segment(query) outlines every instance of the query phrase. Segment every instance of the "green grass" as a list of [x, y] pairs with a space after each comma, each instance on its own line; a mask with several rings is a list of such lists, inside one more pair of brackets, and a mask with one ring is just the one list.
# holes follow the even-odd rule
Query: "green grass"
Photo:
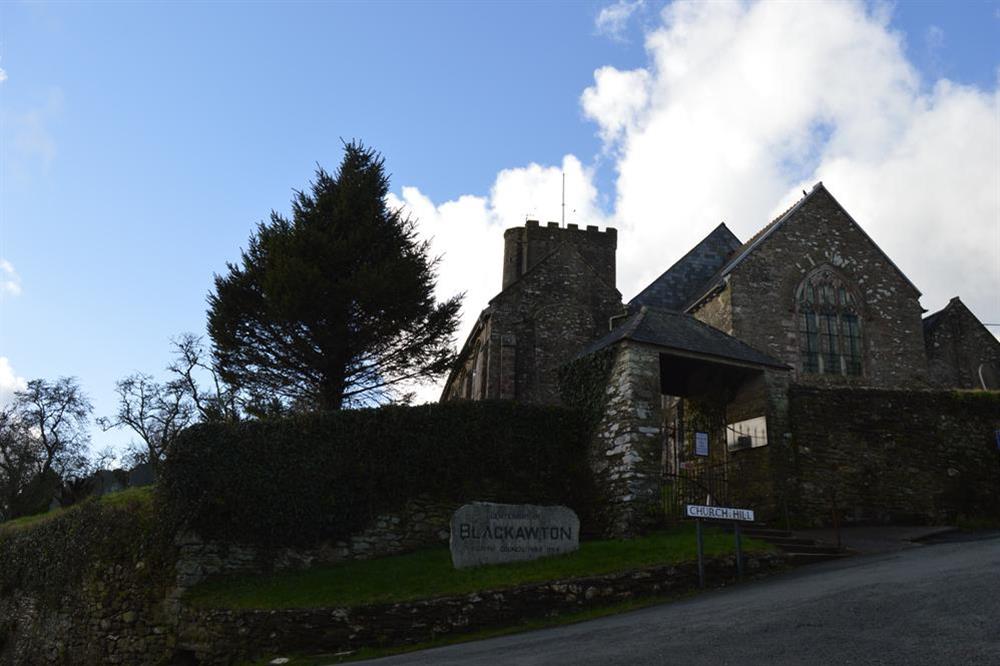
[[[448, 549], [440, 548], [375, 560], [354, 562], [268, 576], [252, 576], [208, 581], [189, 591], [188, 601], [195, 606], [209, 608], [260, 609], [310, 608], [388, 603], [508, 588], [529, 583], [602, 574], [691, 560], [697, 556], [693, 526], [685, 526], [636, 539], [584, 542], [577, 553], [527, 562], [455, 570], [452, 566]], [[708, 556], [733, 553], [733, 536], [717, 530], [706, 530], [705, 551]], [[743, 547], [748, 551], [770, 550], [770, 545], [746, 539]]]
[[0, 523], [0, 533], [6, 530], [14, 531], [42, 524], [73, 511], [79, 508], [83, 503], [95, 501], [103, 505], [119, 507], [136, 504], [146, 507], [151, 505], [154, 485], [136, 488], [131, 488], [102, 496], [96, 499], [91, 498], [85, 499], [82, 503], [63, 508], [58, 508], [45, 513], [31, 515]]
[[955, 522], [956, 526], [963, 531], [969, 531], [990, 530], [1000, 528], [1000, 518], [994, 517], [978, 517], [959, 515]]

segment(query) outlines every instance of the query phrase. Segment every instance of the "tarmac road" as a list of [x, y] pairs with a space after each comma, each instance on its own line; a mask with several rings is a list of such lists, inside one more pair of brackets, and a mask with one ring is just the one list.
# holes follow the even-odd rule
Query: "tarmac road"
[[419, 652], [368, 662], [383, 665], [568, 665], [647, 664], [710, 665], [789, 664], [815, 666], [830, 664], [971, 665], [1000, 663], [1000, 537], [973, 541], [919, 546], [888, 554], [864, 556], [806, 567], [762, 581], [710, 592], [693, 598], [583, 623]]

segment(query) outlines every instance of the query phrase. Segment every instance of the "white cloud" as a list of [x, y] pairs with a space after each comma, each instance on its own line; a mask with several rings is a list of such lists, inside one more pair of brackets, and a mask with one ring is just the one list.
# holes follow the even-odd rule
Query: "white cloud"
[[606, 145], [612, 145], [627, 130], [634, 131], [638, 113], [648, 105], [650, 73], [643, 69], [628, 71], [620, 71], [612, 67], [602, 67], [594, 73], [596, 85], [585, 90], [581, 97], [581, 104], [586, 115], [591, 118], [599, 119], [600, 133]]
[[27, 389], [27, 383], [25, 378], [18, 376], [13, 369], [7, 357], [0, 356], [0, 406], [8, 404], [12, 397], [14, 392]]
[[[608, 66], [595, 70], [593, 83], [579, 98], [585, 115], [594, 122], [617, 171], [613, 213], [605, 218], [599, 209], [591, 170], [571, 155], [563, 161], [582, 223], [611, 223], [619, 228], [618, 286], [627, 300], [723, 220], [745, 240], [820, 179], [924, 294], [923, 306], [940, 309], [956, 294], [984, 321], [1000, 321], [1000, 166], [1000, 93], [941, 80], [926, 82], [905, 57], [902, 35], [889, 29], [889, 5], [850, 3], [674, 3], [662, 10], [661, 23], [646, 34], [647, 67], [625, 71]], [[558, 167], [532, 166], [500, 172], [488, 197], [468, 197], [438, 205], [404, 187], [404, 199], [422, 202], [418, 215], [431, 232], [446, 255], [441, 270], [445, 293], [468, 287], [464, 333], [500, 284], [502, 228], [522, 223], [527, 212], [558, 220]]]
[[599, 34], [603, 34], [617, 40], [622, 40], [630, 17], [644, 4], [644, 0], [635, 0], [631, 2], [627, 0], [619, 0], [613, 4], [602, 8], [595, 20], [595, 26]]
[[21, 291], [21, 280], [14, 267], [10, 262], [0, 257], [0, 295], [7, 294], [14, 296], [20, 295]]
[[[442, 257], [435, 296], [441, 301], [461, 292], [465, 293], [461, 325], [458, 334], [458, 344], [463, 343], [482, 309], [501, 290], [502, 274], [503, 231], [507, 228], [522, 225], [527, 218], [549, 221], [561, 221], [562, 173], [566, 175], [566, 222], [584, 225], [606, 223], [597, 205], [597, 191], [593, 184], [593, 173], [572, 156], [566, 156], [561, 166], [544, 167], [537, 164], [500, 171], [487, 197], [469, 195], [437, 205], [415, 187], [402, 187], [401, 196], [391, 192], [388, 198], [390, 207], [401, 207], [418, 221], [418, 233], [422, 239], [429, 240], [432, 256]], [[436, 386], [415, 389], [419, 400], [437, 400], [442, 387]]]
[[[863, 5], [848, 3], [676, 3], [663, 10], [663, 24], [647, 35], [648, 66], [645, 77], [602, 67], [581, 99], [585, 113], [594, 121], [618, 159], [615, 216], [620, 229], [619, 284], [627, 299], [723, 219], [744, 239], [800, 194], [801, 188], [821, 180], [925, 294], [924, 305], [936, 309], [957, 293], [983, 318], [1000, 317], [998, 246], [1000, 206], [996, 184], [998, 151], [997, 94], [940, 81], [928, 91], [903, 53], [902, 36], [889, 30], [885, 13], [868, 13]], [[624, 75], [643, 81], [645, 105], [630, 107], [623, 123], [618, 79]]]
[[0, 68], [0, 83], [1, 83], [5, 82], [8, 78], [8, 76], [5, 70], [1, 67]]

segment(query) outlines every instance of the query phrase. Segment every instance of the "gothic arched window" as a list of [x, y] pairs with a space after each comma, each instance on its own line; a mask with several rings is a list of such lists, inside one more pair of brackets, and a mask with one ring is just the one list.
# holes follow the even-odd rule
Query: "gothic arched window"
[[799, 347], [803, 373], [860, 376], [862, 372], [862, 344], [859, 312], [854, 291], [839, 274], [829, 268], [824, 267], [812, 273], [801, 282], [796, 293], [796, 300], [799, 328]]

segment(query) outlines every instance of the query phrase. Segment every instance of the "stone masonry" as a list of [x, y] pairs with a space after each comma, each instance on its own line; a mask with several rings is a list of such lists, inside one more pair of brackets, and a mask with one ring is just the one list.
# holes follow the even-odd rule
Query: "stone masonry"
[[924, 321], [925, 342], [928, 359], [931, 384], [937, 387], [955, 387], [969, 389], [1000, 389], [1000, 343], [956, 296], [943, 310], [927, 317]]
[[[821, 184], [779, 225], [766, 235], [732, 270], [722, 286], [691, 309], [698, 318], [791, 365], [798, 383], [841, 386], [845, 385], [893, 388], [927, 386], [927, 362], [923, 341], [919, 292]], [[826, 264], [853, 283], [862, 304], [861, 319], [863, 366], [862, 376], [804, 374], [799, 352], [800, 346], [795, 296], [798, 285], [807, 274]]]
[[508, 230], [506, 237], [504, 287], [483, 312], [464, 346], [442, 394], [442, 400], [465, 399], [506, 399], [545, 404], [559, 404], [558, 370], [582, 348], [608, 331], [610, 318], [622, 312], [621, 296], [614, 284], [616, 232], [613, 228], [601, 233], [594, 226], [581, 231], [575, 225], [540, 227], [530, 223], [525, 227]]
[[659, 518], [660, 465], [664, 421], [660, 395], [659, 356], [654, 348], [626, 341], [617, 346], [606, 390], [606, 405], [592, 443], [591, 462], [603, 500], [604, 520], [607, 534], [620, 537], [633, 535]]

